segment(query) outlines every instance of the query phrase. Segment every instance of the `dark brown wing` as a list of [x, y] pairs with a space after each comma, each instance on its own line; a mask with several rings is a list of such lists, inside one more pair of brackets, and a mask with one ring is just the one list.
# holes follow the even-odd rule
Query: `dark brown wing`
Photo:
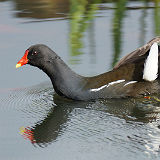
[[155, 42], [159, 43], [160, 41], [160, 37], [156, 37], [154, 38], [146, 44], [143, 46], [139, 48], [127, 55], [122, 58], [114, 67], [114, 69], [115, 69], [121, 66], [122, 65], [123, 65], [130, 62], [130, 60], [131, 62], [133, 58], [135, 60], [137, 59], [141, 56], [147, 53], [147, 52], [150, 48], [154, 42]]

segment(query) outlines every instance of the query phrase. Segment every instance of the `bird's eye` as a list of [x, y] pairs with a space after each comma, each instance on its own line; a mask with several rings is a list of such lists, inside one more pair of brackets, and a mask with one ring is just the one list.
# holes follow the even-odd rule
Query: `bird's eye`
[[33, 51], [32, 53], [32, 57], [34, 55], [37, 55], [38, 52], [37, 51]]

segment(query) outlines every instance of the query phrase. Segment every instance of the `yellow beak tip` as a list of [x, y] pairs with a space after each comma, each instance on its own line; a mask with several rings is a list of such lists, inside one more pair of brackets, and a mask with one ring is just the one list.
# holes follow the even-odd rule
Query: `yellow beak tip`
[[21, 67], [21, 64], [17, 63], [16, 65], [16, 69], [17, 68]]

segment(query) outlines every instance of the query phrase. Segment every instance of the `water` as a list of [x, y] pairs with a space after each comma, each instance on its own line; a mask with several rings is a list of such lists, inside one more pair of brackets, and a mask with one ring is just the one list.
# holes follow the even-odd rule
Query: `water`
[[154, 3], [151, 1], [130, 1], [122, 0], [118, 2], [98, 1], [91, 3], [84, 0], [77, 3], [74, 1], [29, 1], [25, 0], [21, 1], [16, 0], [8, 1], [3, 1], [0, 1], [0, 17], [1, 21], [0, 26], [0, 83], [0, 159], [7, 160], [30, 160], [35, 159], [60, 160], [64, 159], [68, 160], [73, 159], [83, 160], [94, 159], [92, 160], [117, 159], [159, 159], [160, 155], [160, 105], [158, 97], [153, 97], [150, 99], [121, 99], [103, 100], [87, 102], [78, 102], [62, 98], [56, 95], [48, 78], [45, 74], [38, 69], [27, 65], [19, 69], [15, 69], [16, 62], [22, 57], [24, 52], [30, 45], [38, 43], [43, 43], [51, 47], [73, 70], [82, 75], [89, 76], [99, 74], [111, 69], [118, 59], [142, 45], [154, 37], [159, 35], [159, 17], [160, 11], [158, 0]]

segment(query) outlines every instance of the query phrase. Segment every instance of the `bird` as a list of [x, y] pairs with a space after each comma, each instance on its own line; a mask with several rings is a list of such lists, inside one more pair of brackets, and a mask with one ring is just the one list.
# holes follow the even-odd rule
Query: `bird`
[[56, 93], [60, 96], [70, 99], [80, 101], [84, 101], [100, 99], [117, 98], [141, 97], [153, 94], [158, 94], [160, 90], [160, 77], [158, 73], [160, 64], [159, 59], [160, 55], [158, 43], [160, 42], [160, 37], [155, 37], [150, 41], [143, 46], [130, 53], [125, 56], [114, 66], [112, 70], [101, 74], [90, 77], [86, 77], [78, 74], [71, 69], [54, 51], [47, 46], [43, 44], [38, 44], [30, 46], [25, 52], [24, 56], [20, 59], [16, 65], [16, 69], [26, 64], [37, 67], [41, 70], [47, 74], [51, 81], [54, 89]]

